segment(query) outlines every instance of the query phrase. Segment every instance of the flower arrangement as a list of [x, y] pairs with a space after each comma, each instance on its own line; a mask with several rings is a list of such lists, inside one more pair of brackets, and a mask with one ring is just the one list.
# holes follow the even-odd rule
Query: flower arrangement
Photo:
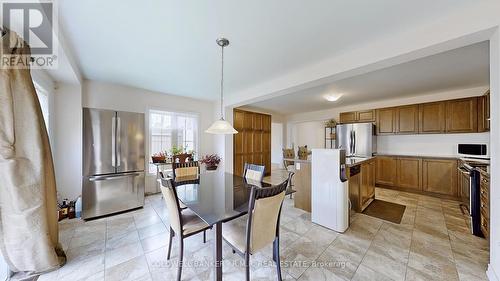
[[155, 153], [151, 156], [152, 158], [152, 162], [155, 163], [164, 163], [166, 161], [167, 155], [164, 151]]
[[221, 161], [221, 158], [216, 154], [212, 154], [210, 155], [206, 155], [201, 158], [200, 163], [205, 164], [208, 171], [209, 170], [216, 170], [218, 165]]

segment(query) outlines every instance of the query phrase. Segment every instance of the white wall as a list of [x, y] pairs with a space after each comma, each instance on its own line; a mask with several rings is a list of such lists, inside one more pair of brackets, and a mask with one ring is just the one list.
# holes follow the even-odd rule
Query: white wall
[[491, 95], [491, 140], [491, 157], [490, 194], [490, 252], [490, 264], [488, 270], [488, 276], [490, 280], [500, 281], [500, 193], [500, 163], [500, 145], [498, 140], [500, 139], [500, 51], [500, 32], [498, 27], [490, 40], [490, 73]]
[[[198, 155], [201, 156], [208, 154], [214, 153], [214, 136], [204, 132], [211, 124], [215, 120], [214, 113], [214, 102], [171, 95], [120, 85], [86, 80], [83, 84], [83, 107], [118, 110], [119, 111], [137, 112], [146, 114], [146, 128], [148, 128], [148, 116], [147, 112], [151, 109], [179, 112], [189, 112], [198, 114], [200, 119], [199, 130], [199, 142]], [[146, 180], [146, 192], [151, 192], [155, 190], [155, 176], [149, 175]], [[149, 150], [149, 138], [147, 138], [145, 143], [147, 163], [151, 154]]]
[[[324, 147], [324, 127], [323, 123], [327, 120], [333, 118], [339, 121], [339, 116], [340, 112], [370, 109], [412, 104], [459, 98], [465, 97], [476, 96], [484, 94], [489, 87], [486, 86], [421, 95], [413, 97], [385, 100], [375, 102], [339, 107], [326, 110], [302, 113], [287, 116], [288, 126], [292, 128], [288, 135], [289, 141], [295, 143], [295, 146], [307, 144], [308, 146], [321, 148]], [[456, 155], [456, 148], [458, 143], [483, 143], [489, 145], [489, 133], [481, 133], [477, 134], [450, 134], [428, 135], [386, 136], [377, 136], [377, 152], [382, 153], [388, 153], [406, 155], [412, 155], [416, 154], [425, 155], [429, 155], [452, 156]]]
[[302, 146], [307, 145], [308, 149], [319, 148], [324, 148], [324, 121], [308, 121], [295, 123], [291, 126], [291, 137], [288, 143], [290, 148], [293, 146], [296, 151], [298, 146]]
[[284, 128], [283, 123], [278, 123], [272, 122], [271, 127], [271, 163], [277, 165], [278, 167], [282, 167], [283, 157], [282, 149], [284, 148], [283, 137]]
[[[416, 155], [431, 156], [449, 156], [453, 157], [458, 155], [457, 150], [459, 142], [460, 143], [485, 144], [489, 146], [490, 134], [488, 133], [471, 133], [467, 134], [449, 134], [435, 135], [431, 134], [421, 135], [408, 135], [386, 136], [377, 136], [377, 152], [380, 154]], [[488, 148], [488, 155], [489, 153], [489, 147]]]
[[54, 96], [54, 118], [53, 129], [54, 137], [53, 150], [56, 176], [57, 190], [60, 198], [76, 199], [81, 193], [82, 177], [82, 110], [81, 87], [78, 85], [62, 84], [58, 84]]

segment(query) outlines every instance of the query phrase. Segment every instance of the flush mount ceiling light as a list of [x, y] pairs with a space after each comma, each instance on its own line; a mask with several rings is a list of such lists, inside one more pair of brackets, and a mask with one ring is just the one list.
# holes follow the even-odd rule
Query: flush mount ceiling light
[[338, 100], [339, 99], [344, 95], [342, 94], [329, 94], [324, 96], [325, 99], [330, 102], [334, 102]]
[[223, 102], [223, 94], [224, 72], [224, 47], [229, 46], [229, 40], [225, 38], [220, 38], [216, 40], [217, 44], [221, 47], [221, 66], [222, 64], [221, 71], [221, 98], [220, 111], [221, 109], [220, 115], [220, 119], [214, 122], [205, 132], [212, 134], [237, 134], [238, 132], [233, 128], [231, 124], [224, 119]]

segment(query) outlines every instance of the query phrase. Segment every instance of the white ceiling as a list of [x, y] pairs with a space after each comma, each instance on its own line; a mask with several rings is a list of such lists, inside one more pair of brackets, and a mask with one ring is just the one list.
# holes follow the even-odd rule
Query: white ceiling
[[462, 0], [432, 0], [412, 1], [390, 0], [368, 1], [354, 0], [325, 0], [305, 1], [301, 0], [247, 1], [221, 0], [207, 1], [155, 0], [140, 1], [132, 0], [99, 0], [71, 1], [59, 1], [61, 22], [81, 68], [84, 78], [122, 84], [172, 94], [208, 99], [217, 99], [219, 89], [220, 51], [214, 40], [222, 34], [232, 42], [226, 52], [226, 90], [228, 94], [246, 88], [353, 48], [361, 46], [374, 39], [409, 29], [422, 23], [440, 19], [444, 14], [463, 7], [474, 1]]
[[[328, 84], [277, 97], [248, 105], [286, 115], [296, 113], [313, 111], [385, 99], [400, 97], [408, 97], [442, 91], [489, 85], [489, 42], [483, 42], [431, 56], [345, 79]], [[329, 102], [325, 100], [324, 95], [344, 94], [337, 102]]]

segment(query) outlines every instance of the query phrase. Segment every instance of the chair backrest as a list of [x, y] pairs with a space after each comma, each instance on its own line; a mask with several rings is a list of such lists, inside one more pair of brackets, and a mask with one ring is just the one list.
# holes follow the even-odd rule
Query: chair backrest
[[[283, 158], [295, 158], [295, 152], [293, 148], [289, 149], [283, 149]], [[285, 169], [289, 166], [292, 165], [294, 165], [294, 163], [293, 161], [283, 160]]]
[[288, 179], [282, 183], [273, 187], [265, 188], [252, 187], [251, 195], [249, 201], [248, 219], [247, 226], [246, 241], [247, 251], [253, 253], [263, 248], [274, 241], [279, 234], [279, 222], [282, 204], [285, 196], [285, 191], [288, 184]]
[[261, 182], [263, 179], [265, 172], [265, 166], [258, 165], [245, 163], [244, 166], [244, 178], [255, 181], [257, 181]]
[[287, 177], [288, 182], [287, 187], [287, 191], [290, 191], [292, 186], [292, 179], [295, 174], [294, 172], [288, 172], [288, 179]]
[[162, 178], [158, 179], [163, 197], [167, 206], [168, 220], [169, 218], [170, 225], [174, 231], [179, 234], [182, 233], [182, 220], [180, 208], [176, 191], [171, 178]]
[[199, 174], [200, 169], [198, 161], [190, 161], [192, 162], [172, 163], [173, 174], [174, 178], [181, 177], [191, 176], [195, 176]]
[[172, 156], [172, 162], [175, 163], [183, 163], [187, 162], [192, 161], [192, 154], [184, 153], [183, 154], [179, 154], [175, 155]]

